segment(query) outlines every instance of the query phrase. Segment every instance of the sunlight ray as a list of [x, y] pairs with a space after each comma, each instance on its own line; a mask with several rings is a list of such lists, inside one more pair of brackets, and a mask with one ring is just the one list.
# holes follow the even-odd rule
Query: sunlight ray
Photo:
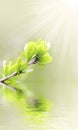
[[[31, 39], [37, 39], [41, 38], [46, 40], [52, 42], [52, 46], [55, 48], [54, 53], [59, 57], [59, 61], [57, 61], [61, 64], [59, 66], [61, 67], [65, 65], [65, 60], [64, 60], [67, 54], [69, 55], [70, 59], [70, 63], [72, 63], [72, 73], [76, 73], [78, 64], [78, 58], [77, 60], [78, 54], [78, 12], [78, 1], [76, 0], [38, 0], [40, 1], [34, 0], [30, 1], [28, 0], [24, 1], [26, 0], [19, 1], [19, 5], [17, 0], [16, 1], [14, 0], [11, 4], [10, 0], [8, 0], [8, 1], [10, 5], [8, 9], [7, 1], [6, 4], [2, 10], [2, 12], [4, 8], [6, 12], [6, 17], [4, 17], [4, 12], [2, 17], [2, 14], [1, 16], [1, 20], [3, 17], [3, 21], [0, 22], [1, 29], [3, 26], [4, 32], [4, 36], [5, 34], [7, 38], [6, 40], [9, 44], [12, 43], [21, 44], [21, 42], [24, 43], [28, 40]], [[6, 18], [7, 18], [6, 26], [5, 28], [5, 24]]]

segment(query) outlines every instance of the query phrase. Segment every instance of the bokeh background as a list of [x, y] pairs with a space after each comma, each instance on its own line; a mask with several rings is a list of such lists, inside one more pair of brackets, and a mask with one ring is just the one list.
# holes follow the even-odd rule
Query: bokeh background
[[47, 130], [78, 130], [78, 1], [76, 0], [6, 0], [0, 0], [0, 65], [2, 65], [2, 63], [5, 59], [10, 60], [8, 59], [13, 59], [18, 56], [18, 54], [19, 50], [23, 49], [24, 46], [27, 41], [31, 40], [35, 40], [35, 41], [41, 38], [42, 39], [48, 41], [46, 42], [51, 42], [51, 46], [50, 53], [53, 57], [53, 61], [52, 63], [48, 65], [42, 70], [37, 66], [35, 66], [35, 71], [31, 74], [25, 80], [27, 81], [27, 85], [29, 85], [36, 95], [37, 96], [41, 96], [45, 97], [51, 101], [53, 105], [52, 109], [49, 113], [48, 111], [48, 116], [45, 123], [40, 125], [34, 123], [30, 120], [29, 120], [25, 117], [19, 114], [21, 112], [20, 111], [17, 107], [7, 103], [4, 101], [4, 97], [1, 91], [0, 106], [0, 130], [27, 130], [42, 130], [40, 129]]

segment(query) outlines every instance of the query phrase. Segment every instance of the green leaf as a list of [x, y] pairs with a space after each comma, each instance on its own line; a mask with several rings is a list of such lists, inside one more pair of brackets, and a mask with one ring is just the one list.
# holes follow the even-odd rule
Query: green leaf
[[37, 47], [37, 51], [36, 55], [37, 53], [37, 57], [39, 57], [45, 54], [47, 51], [44, 47], [44, 45], [40, 45], [38, 46]]
[[17, 63], [13, 63], [10, 68], [10, 74], [17, 71]]
[[9, 64], [5, 61], [4, 60], [3, 67], [3, 71], [5, 76], [9, 75], [10, 73], [10, 65], [7, 65]]
[[18, 56], [17, 63], [17, 72], [20, 73], [20, 71], [22, 63], [22, 59], [19, 57]]
[[47, 45], [45, 41], [39, 40], [37, 43], [37, 52], [36, 53], [37, 57], [39, 57], [43, 55], [48, 52], [48, 50]]
[[45, 49], [45, 50], [49, 51], [48, 50], [47, 42], [46, 41], [38, 40], [37, 42], [37, 46], [42, 45]]
[[44, 55], [39, 58], [38, 63], [43, 65], [51, 62], [53, 58], [52, 58], [48, 53]]
[[22, 72], [20, 73], [25, 73], [28, 68], [28, 64], [29, 63], [25, 62], [21, 65], [20, 71]]
[[19, 51], [19, 52], [21, 55], [21, 56], [25, 58], [25, 53], [23, 51]]
[[28, 62], [29, 61], [36, 55], [36, 43], [34, 41], [30, 41], [32, 42], [29, 42], [25, 48], [25, 56]]

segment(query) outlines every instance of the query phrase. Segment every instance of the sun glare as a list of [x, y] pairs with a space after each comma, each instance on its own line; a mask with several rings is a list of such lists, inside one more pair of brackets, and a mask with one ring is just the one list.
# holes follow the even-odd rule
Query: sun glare
[[68, 9], [72, 11], [77, 10], [78, 6], [78, 0], [63, 0], [64, 4]]
[[[36, 39], [41, 38], [51, 42], [52, 43], [52, 47], [56, 56], [57, 58], [58, 56], [59, 61], [57, 60], [59, 64], [58, 67], [60, 68], [58, 69], [60, 72], [61, 68], [66, 64], [65, 57], [66, 59], [68, 54], [69, 56], [70, 63], [72, 66], [72, 73], [75, 73], [78, 77], [78, 0], [36, 0], [26, 0], [29, 1], [25, 4], [24, 0], [22, 1], [24, 2], [20, 3], [21, 7], [20, 6], [18, 11], [17, 12], [18, 4], [14, 3], [13, 5], [17, 4], [15, 5], [17, 6], [12, 7], [13, 10], [12, 11], [10, 7], [10, 11], [8, 12], [9, 8], [9, 5], [6, 6], [8, 7], [7, 9], [5, 8], [7, 12], [6, 13], [8, 15], [5, 17], [2, 16], [5, 16], [5, 12], [4, 14], [1, 15], [1, 20], [4, 18], [0, 25], [1, 29], [5, 28], [5, 25], [6, 17], [9, 19], [8, 20], [6, 23], [6, 27], [8, 29], [5, 34], [8, 35], [8, 36], [10, 40], [8, 40], [9, 44], [12, 43], [16, 43], [17, 47], [17, 40], [19, 45], [23, 41], [25, 41], [31, 39]], [[2, 10], [0, 13], [1, 13], [4, 11]], [[10, 18], [11, 14], [13, 16]], [[20, 10], [20, 14], [19, 16], [19, 12]], [[57, 65], [56, 63], [56, 67], [57, 69]], [[15, 1], [16, 0], [12, 1], [15, 2]], [[2, 9], [4, 9], [3, 7]], [[14, 11], [15, 8], [15, 12]], [[14, 13], [16, 12], [16, 14]], [[10, 12], [10, 15], [9, 13]], [[17, 22], [14, 22], [15, 21]], [[5, 33], [5, 30], [4, 31]]]

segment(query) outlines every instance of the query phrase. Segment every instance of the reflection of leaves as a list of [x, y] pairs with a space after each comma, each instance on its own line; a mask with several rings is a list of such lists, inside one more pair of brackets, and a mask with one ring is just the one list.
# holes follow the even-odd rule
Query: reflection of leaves
[[[6, 97], [6, 98], [9, 102], [10, 100], [13, 101], [15, 101], [13, 102], [21, 105], [22, 98], [24, 100], [26, 100], [26, 96], [24, 92], [25, 91], [20, 88], [19, 89], [19, 85], [16, 89], [15, 87], [16, 91], [17, 92], [14, 92], [6, 88], [4, 89], [4, 93]], [[24, 105], [24, 104], [23, 103], [23, 105]]]
[[46, 112], [47, 111], [49, 106], [49, 102], [47, 100], [39, 99], [29, 99], [28, 104], [27, 102], [27, 107], [28, 109], [26, 110], [30, 111], [41, 112]]
[[41, 124], [45, 121], [46, 116], [47, 118], [46, 112], [50, 110], [51, 105], [49, 101], [46, 99], [37, 99], [33, 99], [33, 102], [35, 100], [36, 102], [34, 105], [29, 102], [27, 102], [26, 107], [23, 109], [25, 109], [24, 114], [26, 114], [26, 116], [29, 116], [27, 117], [36, 123]]

